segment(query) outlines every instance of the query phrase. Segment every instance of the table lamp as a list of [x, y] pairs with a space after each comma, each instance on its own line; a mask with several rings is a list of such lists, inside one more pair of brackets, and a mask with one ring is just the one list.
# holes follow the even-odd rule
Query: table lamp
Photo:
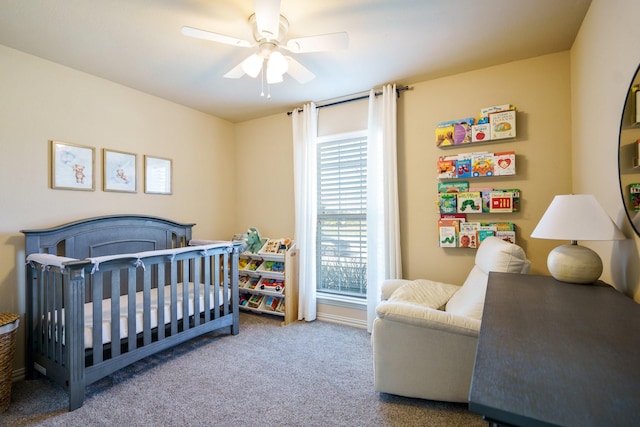
[[589, 248], [577, 244], [577, 240], [621, 240], [625, 237], [601, 206], [593, 195], [585, 194], [575, 195], [556, 195], [532, 233], [531, 237], [536, 238], [560, 240], [570, 240], [571, 244], [558, 246], [549, 253], [547, 261], [547, 266], [551, 274], [555, 279], [566, 282], [579, 283], [593, 283], [602, 275], [603, 265], [599, 255]]

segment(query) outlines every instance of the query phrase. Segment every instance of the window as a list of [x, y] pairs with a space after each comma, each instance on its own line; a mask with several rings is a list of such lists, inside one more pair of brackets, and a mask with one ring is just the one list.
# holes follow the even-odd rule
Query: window
[[317, 291], [346, 296], [366, 298], [367, 242], [366, 218], [367, 142], [366, 133], [362, 132], [347, 138], [343, 137], [325, 138], [318, 143], [317, 216]]

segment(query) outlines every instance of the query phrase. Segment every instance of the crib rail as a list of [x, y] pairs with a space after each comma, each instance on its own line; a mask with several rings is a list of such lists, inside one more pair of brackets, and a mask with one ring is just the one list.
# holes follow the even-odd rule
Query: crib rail
[[228, 242], [209, 245], [78, 260], [47, 255], [29, 257], [27, 272], [27, 283], [31, 297], [27, 324], [30, 349], [27, 362], [28, 369], [33, 367], [60, 383], [68, 386], [70, 395], [70, 411], [82, 405], [85, 386], [138, 360], [202, 334], [227, 327], [232, 334], [238, 334], [238, 246]]

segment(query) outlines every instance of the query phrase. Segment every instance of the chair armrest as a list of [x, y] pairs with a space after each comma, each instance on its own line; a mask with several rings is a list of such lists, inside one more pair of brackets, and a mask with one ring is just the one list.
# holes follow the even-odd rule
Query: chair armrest
[[376, 309], [377, 314], [379, 318], [411, 325], [464, 335], [478, 337], [481, 322], [477, 319], [466, 317], [416, 304], [404, 302], [381, 302]]
[[397, 289], [403, 285], [412, 282], [412, 280], [402, 279], [389, 279], [382, 282], [381, 287], [381, 300], [383, 301], [388, 300], [392, 293]]

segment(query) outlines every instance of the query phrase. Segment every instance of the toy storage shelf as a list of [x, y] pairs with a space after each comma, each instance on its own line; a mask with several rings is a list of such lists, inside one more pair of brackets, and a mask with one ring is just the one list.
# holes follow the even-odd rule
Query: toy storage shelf
[[243, 252], [240, 256], [240, 309], [257, 313], [263, 313], [283, 318], [282, 326], [297, 320], [298, 311], [297, 307], [298, 299], [298, 250], [294, 241], [284, 253], [266, 253], [260, 252], [268, 245], [269, 239], [258, 253]]

